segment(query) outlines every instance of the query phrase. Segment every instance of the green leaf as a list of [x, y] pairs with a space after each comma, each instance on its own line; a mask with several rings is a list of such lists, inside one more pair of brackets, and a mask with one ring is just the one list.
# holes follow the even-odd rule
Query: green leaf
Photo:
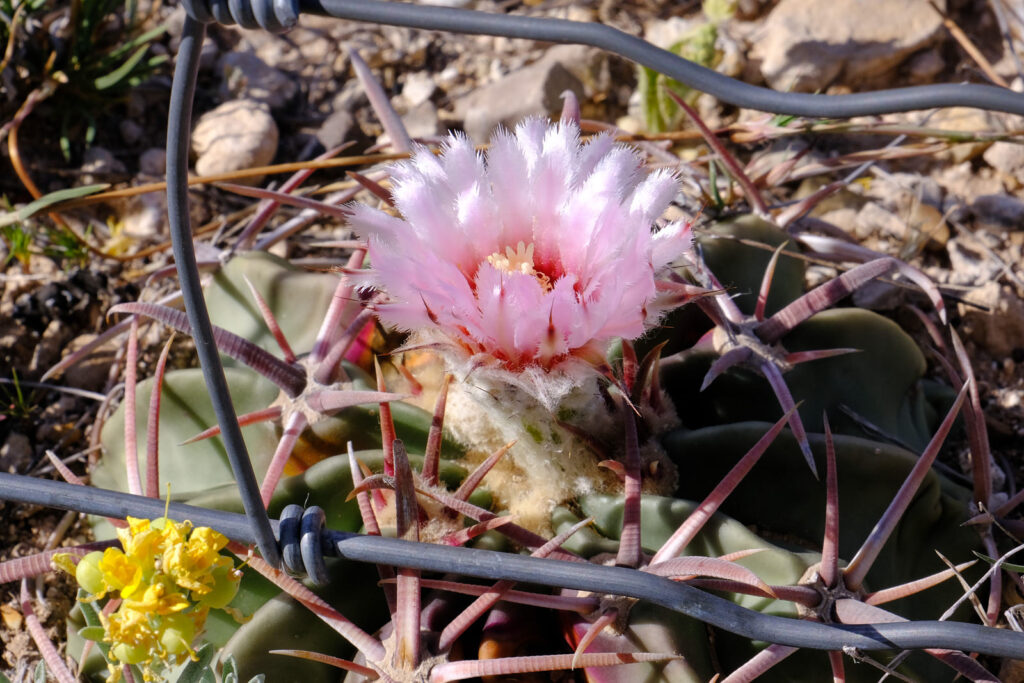
[[105, 90], [116, 85], [129, 76], [145, 55], [149, 48], [149, 45], [144, 45], [136, 50], [123, 64], [112, 72], [106, 75], [95, 79], [94, 84], [96, 90], [101, 91]]
[[[1020, 573], [1024, 573], [1024, 565], [1003, 562], [1000, 567], [1006, 570]], [[977, 551], [973, 551], [975, 556], [987, 562], [992, 566], [997, 560]]]
[[44, 661], [40, 660], [37, 664], [34, 670], [33, 679], [36, 683], [47, 683], [47, 669]]
[[234, 656], [231, 654], [227, 654], [222, 661], [222, 666], [221, 677], [223, 683], [238, 683], [237, 666]]
[[198, 658], [196, 661], [191, 661], [182, 671], [178, 679], [178, 683], [216, 683], [216, 677], [211, 666], [217, 651], [213, 645], [206, 643], [199, 647], [196, 651]]
[[160, 26], [150, 30], [119, 46], [108, 55], [108, 59], [115, 60], [127, 54], [135, 48], [151, 42], [156, 38], [162, 35], [166, 30], [166, 26]]
[[65, 189], [50, 193], [26, 205], [17, 211], [0, 216], [0, 226], [5, 226], [14, 223], [23, 221], [48, 207], [60, 202], [90, 195], [108, 189], [110, 185], [105, 183], [89, 185]]
[[98, 642], [102, 640], [105, 634], [105, 631], [102, 626], [87, 626], [79, 629], [78, 634], [84, 639]]

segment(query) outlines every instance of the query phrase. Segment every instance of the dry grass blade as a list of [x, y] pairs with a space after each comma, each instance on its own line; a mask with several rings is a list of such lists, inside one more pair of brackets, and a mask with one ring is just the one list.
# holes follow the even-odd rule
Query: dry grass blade
[[313, 210], [340, 220], [345, 220], [350, 212], [342, 207], [336, 205], [283, 192], [223, 182], [219, 182], [215, 185], [221, 189], [244, 196], [273, 201], [277, 203], [292, 206], [303, 209]]

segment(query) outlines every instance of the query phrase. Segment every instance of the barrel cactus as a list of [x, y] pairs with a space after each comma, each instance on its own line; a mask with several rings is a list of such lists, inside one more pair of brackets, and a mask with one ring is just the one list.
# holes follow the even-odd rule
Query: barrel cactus
[[[970, 515], [972, 492], [929, 469], [966, 398], [959, 386], [939, 397], [923, 389], [924, 359], [916, 344], [894, 323], [870, 311], [831, 306], [858, 284], [899, 267], [890, 260], [871, 261], [806, 294], [799, 250], [775, 227], [751, 217], [711, 224], [694, 245], [691, 224], [660, 219], [678, 189], [671, 173], [645, 171], [639, 154], [603, 135], [583, 144], [572, 116], [554, 125], [535, 119], [495, 136], [485, 156], [462, 137], [450, 137], [437, 156], [424, 149], [389, 169], [387, 183], [361, 178], [383, 206], [350, 205], [349, 221], [360, 241], [343, 273], [307, 273], [267, 254], [239, 254], [220, 270], [206, 290], [220, 350], [233, 359], [227, 374], [267, 509], [275, 518], [296, 505], [319, 507], [330, 529], [616, 565], [710, 589], [751, 610], [798, 619], [845, 623], [936, 618], [958, 591], [936, 585], [967, 568], [946, 569], [932, 551], [963, 563], [979, 545], [978, 533], [960, 526]], [[819, 680], [825, 666], [843, 676], [843, 655], [806, 653], [713, 630], [692, 618], [617, 596], [467, 582], [395, 567], [359, 568], [346, 561], [329, 562], [320, 586], [300, 582], [254, 558], [227, 612], [211, 613], [204, 636], [236, 677], [281, 680], [356, 680], [435, 681], [570, 669], [579, 680], [754, 680]], [[162, 371], [139, 384], [106, 425], [95, 483], [110, 488], [145, 489], [207, 508], [242, 509], [196, 370]], [[940, 680], [945, 665], [976, 679], [985, 677], [981, 665], [960, 652], [939, 651], [892, 663], [902, 675]], [[174, 308], [140, 303], [119, 305], [113, 313], [152, 318], [189, 334], [188, 321]], [[875, 674], [867, 666], [850, 668], [853, 681]], [[85, 634], [105, 640], [87, 621], [75, 623]]]

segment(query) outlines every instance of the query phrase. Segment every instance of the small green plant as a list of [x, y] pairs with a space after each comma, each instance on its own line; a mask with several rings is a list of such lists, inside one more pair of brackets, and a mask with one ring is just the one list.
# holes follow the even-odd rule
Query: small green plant
[[31, 257], [31, 251], [32, 237], [29, 231], [24, 228], [22, 224], [11, 224], [0, 228], [0, 232], [7, 247], [7, 254], [3, 264], [4, 268], [15, 260], [27, 268]]
[[3, 0], [0, 9], [11, 20], [0, 25], [10, 62], [16, 65], [17, 79], [13, 88], [14, 95], [0, 107], [0, 118], [10, 122], [10, 132], [16, 148], [18, 128], [34, 109], [47, 100], [58, 124], [60, 148], [69, 161], [77, 142], [89, 146], [95, 138], [97, 117], [122, 100], [129, 88], [139, 85], [166, 61], [166, 55], [149, 55], [149, 46], [165, 32], [165, 26], [145, 30], [147, 17], [139, 16], [134, 2], [122, 0], [76, 0], [43, 18], [47, 9], [45, 1], [34, 0], [16, 5], [10, 0]]
[[0, 391], [3, 395], [3, 404], [0, 408], [0, 414], [14, 420], [27, 420], [32, 417], [35, 407], [32, 402], [31, 396], [24, 392], [16, 369], [12, 369], [12, 379], [0, 381]]

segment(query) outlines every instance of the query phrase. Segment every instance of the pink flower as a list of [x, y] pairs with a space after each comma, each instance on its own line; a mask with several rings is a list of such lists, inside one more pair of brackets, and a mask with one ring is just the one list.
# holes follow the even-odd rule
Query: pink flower
[[416, 341], [448, 349], [450, 359], [497, 371], [504, 380], [520, 385], [549, 406], [601, 358], [614, 338], [637, 338], [666, 310], [657, 286], [658, 273], [691, 246], [689, 224], [674, 223], [652, 232], [655, 223], [677, 191], [676, 179], [666, 171], [644, 172], [638, 153], [604, 135], [580, 145], [578, 126], [565, 121], [555, 125], [531, 118], [510, 132], [495, 133], [485, 159], [465, 136], [451, 135], [439, 157], [424, 149], [392, 170], [394, 203], [402, 219], [363, 205], [353, 206], [352, 227], [368, 241], [372, 271], [363, 282], [385, 291], [388, 298], [377, 311], [382, 322], [416, 334]]

